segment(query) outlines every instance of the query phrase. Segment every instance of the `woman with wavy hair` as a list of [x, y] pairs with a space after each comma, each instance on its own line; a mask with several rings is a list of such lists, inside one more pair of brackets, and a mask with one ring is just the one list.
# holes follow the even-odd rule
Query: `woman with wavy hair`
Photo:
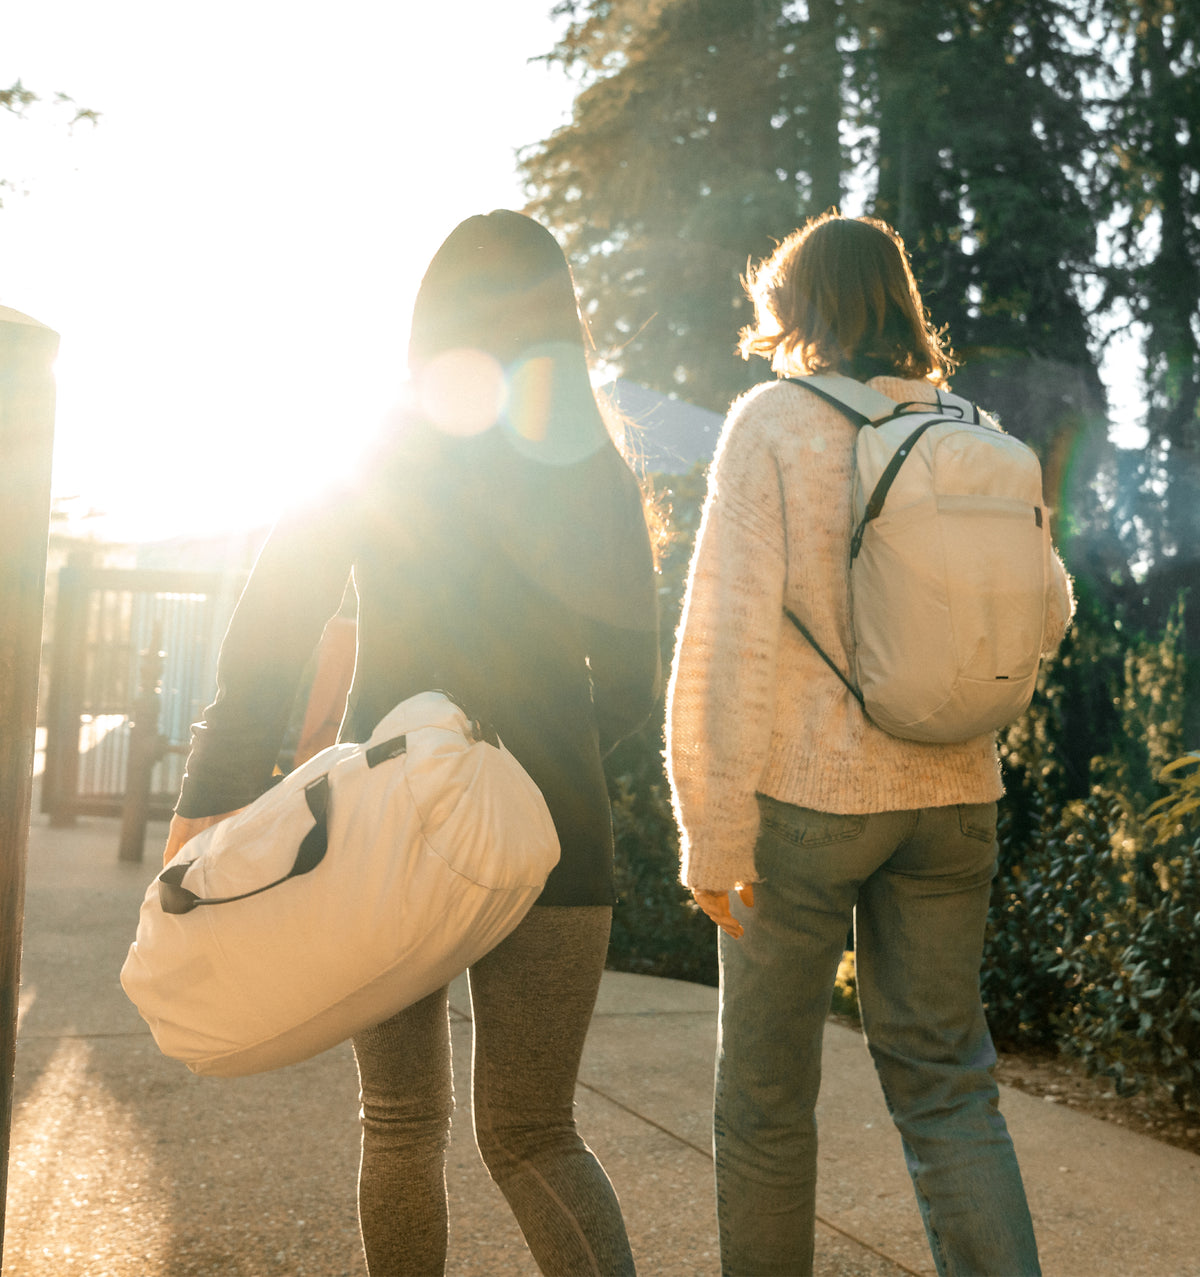
[[[582, 323], [567, 262], [552, 235], [526, 216], [501, 210], [460, 223], [431, 261], [416, 299], [409, 351], [411, 400], [380, 438], [355, 482], [282, 519], [264, 547], [221, 646], [217, 697], [196, 726], [167, 858], [196, 832], [252, 800], [268, 785], [301, 671], [352, 577], [357, 597], [357, 655], [340, 740], [362, 742], [391, 707], [417, 692], [443, 688], [474, 717], [489, 723], [541, 788], [559, 834], [562, 855], [537, 903], [512, 934], [468, 971], [474, 1024], [473, 1103], [476, 1141], [490, 1172], [508, 1199], [539, 1268], [547, 1274], [628, 1275], [635, 1270], [617, 1198], [600, 1164], [576, 1131], [573, 1110], [576, 1075], [606, 955], [614, 896], [612, 831], [601, 757], [650, 715], [660, 681], [656, 597], [651, 548], [638, 483], [605, 428], [590, 387]], [[370, 1277], [443, 1273], [449, 1232], [444, 1168], [453, 1101], [447, 992], [444, 988], [353, 1040], [361, 1081], [360, 1222]]]
[[[939, 1274], [1026, 1277], [1039, 1271], [1032, 1226], [1013, 1146], [998, 1108], [994, 1052], [978, 990], [982, 943], [996, 856], [996, 800], [1003, 793], [995, 740], [990, 734], [955, 744], [925, 744], [890, 736], [867, 719], [852, 692], [784, 614], [805, 617], [815, 641], [842, 670], [850, 667], [849, 557], [855, 426], [843, 413], [789, 379], [830, 371], [857, 378], [897, 402], [933, 402], [955, 364], [940, 333], [930, 324], [900, 238], [883, 222], [828, 213], [793, 233], [746, 280], [756, 319], [742, 334], [741, 350], [767, 358], [781, 379], [756, 386], [732, 406], [720, 438], [689, 578], [669, 691], [668, 758], [687, 886], [719, 928], [721, 987], [714, 1137], [723, 1272], [794, 1277], [813, 1271], [817, 1103], [823, 1030], [848, 929], [854, 923], [857, 987], [864, 1032], [902, 1142]], [[1059, 642], [1073, 608], [1066, 576], [1058, 560], [1042, 646], [1048, 652]]]

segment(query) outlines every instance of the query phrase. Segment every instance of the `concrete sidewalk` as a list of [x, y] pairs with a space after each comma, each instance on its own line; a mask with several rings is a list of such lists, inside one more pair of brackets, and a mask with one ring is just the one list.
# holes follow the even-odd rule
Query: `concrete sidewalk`
[[[356, 1078], [348, 1045], [279, 1073], [234, 1080], [199, 1079], [161, 1055], [116, 980], [165, 829], [152, 829], [144, 867], [117, 862], [118, 822], [92, 818], [69, 830], [50, 830], [39, 820], [31, 832], [16, 1093], [3, 1269], [5, 1277], [363, 1277], [353, 1199], [358, 1140]], [[607, 973], [585, 1057], [578, 1100], [580, 1125], [618, 1188], [642, 1277], [708, 1277], [717, 1272], [708, 1129], [716, 991], [680, 982]], [[1020, 1153], [1047, 1277], [1200, 1277], [1200, 1158], [1007, 1089], [1002, 1102]], [[859, 1036], [832, 1024], [825, 1044], [817, 1272], [825, 1277], [885, 1277], [934, 1273], [901, 1154]], [[463, 1100], [453, 1135], [448, 1176], [451, 1201], [450, 1273], [463, 1277], [514, 1277], [537, 1274], [506, 1205], [478, 1161]], [[453, 990], [456, 1069], [463, 1095], [471, 1041], [465, 987]]]

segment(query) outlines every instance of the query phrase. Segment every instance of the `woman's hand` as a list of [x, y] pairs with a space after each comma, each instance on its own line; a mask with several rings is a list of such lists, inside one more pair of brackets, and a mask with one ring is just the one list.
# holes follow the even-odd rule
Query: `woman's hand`
[[[740, 938], [744, 930], [743, 926], [731, 913], [731, 892], [711, 892], [692, 888], [692, 894], [698, 905], [715, 924], [733, 938]], [[753, 887], [750, 883], [736, 887], [737, 893], [745, 906], [753, 908], [754, 902]]]
[[185, 844], [197, 834], [244, 809], [240, 808], [222, 814], [203, 817], [185, 818], [178, 815], [173, 816], [170, 823], [167, 842], [164, 853], [164, 865], [168, 864]]

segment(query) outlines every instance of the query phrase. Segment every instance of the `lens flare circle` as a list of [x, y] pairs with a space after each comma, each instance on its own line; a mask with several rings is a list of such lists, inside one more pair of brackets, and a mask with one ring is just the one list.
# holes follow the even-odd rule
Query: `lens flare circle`
[[503, 366], [492, 356], [475, 348], [456, 348], [439, 353], [422, 371], [418, 388], [419, 401], [426, 418], [449, 435], [463, 437], [480, 434], [492, 427], [503, 416], [508, 400], [508, 388]]
[[513, 369], [511, 380], [511, 397], [509, 415], [512, 426], [521, 437], [530, 442], [540, 442], [546, 439], [553, 403], [555, 361], [552, 355], [539, 355], [524, 360]]

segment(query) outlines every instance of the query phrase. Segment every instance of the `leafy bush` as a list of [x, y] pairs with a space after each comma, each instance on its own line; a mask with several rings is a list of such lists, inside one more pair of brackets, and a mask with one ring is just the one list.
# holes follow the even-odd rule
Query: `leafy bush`
[[[1000, 857], [981, 980], [994, 1035], [1003, 1046], [1050, 1046], [1083, 1059], [1091, 1070], [1113, 1077], [1123, 1094], [1157, 1084], [1165, 1085], [1183, 1108], [1200, 1111], [1200, 959], [1194, 938], [1200, 925], [1200, 842], [1186, 843], [1185, 829], [1199, 809], [1197, 773], [1184, 771], [1184, 760], [1162, 766], [1180, 746], [1186, 668], [1182, 653], [1183, 609], [1178, 602], [1160, 636], [1128, 638], [1102, 618], [1085, 613], [1082, 625], [1042, 674], [1044, 694], [1027, 718], [1009, 730], [1001, 747], [1009, 788], [1000, 821]], [[1088, 765], [1089, 797], [1072, 799], [1070, 768], [1063, 765], [1064, 706], [1080, 693], [1088, 670], [1117, 711], [1118, 730]], [[1175, 794], [1158, 797], [1175, 777]]]
[[614, 969], [681, 979], [714, 986], [717, 982], [716, 927], [696, 906], [689, 893], [679, 882], [678, 840], [665, 777], [637, 785], [629, 772], [610, 781], [616, 856], [616, 883], [619, 903], [614, 916], [608, 963]]
[[1152, 803], [1147, 813], [1147, 823], [1154, 832], [1156, 845], [1184, 835], [1187, 823], [1196, 823], [1200, 809], [1200, 753], [1193, 752], [1166, 765], [1159, 773], [1159, 779], [1170, 791], [1164, 796]]
[[1171, 609], [1161, 635], [1130, 638], [1123, 654], [1123, 676], [1113, 694], [1119, 717], [1119, 730], [1115, 732], [1105, 756], [1092, 760], [1092, 782], [1111, 793], [1121, 795], [1135, 813], [1143, 813], [1152, 799], [1162, 792], [1158, 780], [1164, 766], [1184, 752], [1183, 727], [1187, 678], [1184, 651], [1184, 600], [1182, 595]]
[[[605, 762], [613, 817], [617, 896], [608, 964], [613, 969], [684, 979], [710, 985], [717, 984], [716, 930], [679, 881], [679, 846], [663, 759], [665, 697], [661, 698], [645, 728], [621, 743]], [[669, 669], [694, 535], [698, 526], [705, 487], [704, 467], [698, 466], [687, 476], [673, 477], [657, 496], [666, 509], [667, 541], [661, 557], [659, 594], [664, 672]]]
[[1064, 876], [1064, 848], [1052, 821], [1038, 817], [1040, 795], [1026, 815], [1035, 822], [1023, 840], [1014, 836], [1014, 822], [1010, 809], [1002, 809], [998, 826], [998, 862], [981, 971], [981, 990], [993, 1036], [999, 1043], [1047, 1046], [1054, 1042], [1056, 1018], [1067, 1008], [1067, 993], [1053, 969], [1063, 938], [1063, 916], [1055, 900], [1055, 889]]
[[1027, 842], [1018, 847], [1002, 828], [1000, 866], [985, 951], [981, 982], [994, 1036], [1003, 1047], [1052, 1047], [1082, 1059], [1091, 1071], [1113, 1077], [1120, 1094], [1131, 1094], [1155, 1084], [1167, 1087], [1180, 1107], [1200, 1113], [1200, 950], [1195, 943], [1200, 926], [1200, 840], [1155, 856], [1129, 837], [1130, 816], [1119, 801], [1098, 791], [1087, 802], [1063, 811], [1048, 811]]
[[1060, 968], [1079, 996], [1060, 1023], [1061, 1049], [1084, 1060], [1090, 1070], [1113, 1077], [1119, 1094], [1133, 1094], [1155, 1083], [1167, 1087], [1179, 1107], [1200, 1114], [1200, 950], [1195, 942], [1200, 929], [1200, 841], [1157, 863], [1158, 874], [1152, 886], [1128, 891], [1104, 919], [1104, 925], [1088, 933], [1079, 946], [1065, 952]]
[[1025, 842], [1014, 838], [1008, 810], [1002, 811], [999, 829], [999, 862], [985, 944], [981, 986], [993, 1035], [1001, 1045], [1044, 1047], [1057, 1044], [1063, 1022], [1077, 998], [1070, 979], [1065, 977], [1063, 961], [1097, 930], [1104, 930], [1111, 912], [1123, 901], [1125, 870], [1112, 852], [1111, 831], [1119, 810], [1115, 802], [1096, 796], [1070, 813], [1044, 808]]

